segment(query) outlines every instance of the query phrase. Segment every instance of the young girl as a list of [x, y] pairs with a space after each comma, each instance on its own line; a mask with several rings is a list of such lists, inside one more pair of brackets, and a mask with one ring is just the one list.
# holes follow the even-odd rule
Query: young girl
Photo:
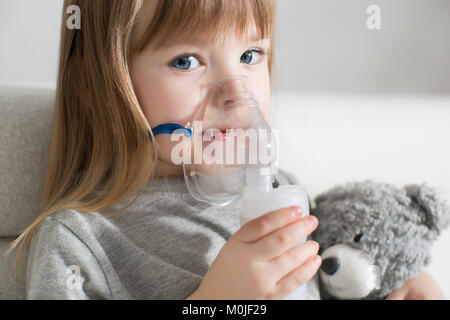
[[[319, 299], [315, 275], [321, 263], [317, 243], [310, 241], [293, 248], [319, 225], [315, 217], [301, 218], [301, 207], [285, 208], [269, 213], [240, 227], [239, 214], [242, 210], [242, 200], [238, 199], [225, 207], [214, 207], [194, 199], [187, 189], [181, 166], [173, 164], [169, 158], [173, 144], [168, 135], [154, 135], [151, 129], [163, 123], [184, 123], [191, 120], [198, 107], [202, 90], [213, 81], [238, 74], [247, 76], [264, 115], [267, 119], [270, 111], [271, 77], [275, 0], [127, 0], [66, 0], [64, 8], [77, 4], [81, 10], [81, 30], [68, 30], [63, 22], [58, 83], [46, 187], [41, 214], [12, 245], [19, 247], [18, 257], [23, 246], [28, 249], [26, 296], [31, 299], [283, 299], [300, 285], [307, 284], [310, 298]], [[295, 182], [290, 175], [280, 171], [275, 178], [278, 184]], [[424, 280], [417, 280], [408, 286], [406, 292], [417, 292]]]

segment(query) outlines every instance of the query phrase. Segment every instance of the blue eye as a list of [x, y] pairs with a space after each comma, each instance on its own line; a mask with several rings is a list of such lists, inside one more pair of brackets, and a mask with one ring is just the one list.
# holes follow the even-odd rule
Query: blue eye
[[178, 69], [183, 71], [188, 70], [197, 68], [200, 64], [199, 60], [193, 56], [191, 55], [185, 55], [175, 59], [172, 63], [172, 66]]
[[[192, 70], [200, 66], [200, 62], [198, 58], [196, 58], [194, 54], [188, 53], [184, 53], [173, 60], [169, 65], [181, 71], [187, 71]], [[258, 63], [265, 54], [264, 50], [260, 49], [253, 49], [247, 50], [241, 57], [239, 62], [249, 64], [254, 64]]]
[[259, 49], [253, 49], [245, 52], [241, 57], [241, 62], [244, 63], [251, 64], [255, 64], [259, 62], [260, 58], [264, 55], [264, 51]]

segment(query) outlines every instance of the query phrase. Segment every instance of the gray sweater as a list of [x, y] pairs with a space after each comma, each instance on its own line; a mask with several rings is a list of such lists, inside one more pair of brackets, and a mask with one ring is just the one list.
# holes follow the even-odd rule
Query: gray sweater
[[[26, 299], [185, 299], [197, 289], [203, 277], [226, 241], [240, 228], [239, 215], [242, 210], [242, 198], [238, 198], [226, 207], [215, 207], [195, 200], [190, 194], [182, 176], [165, 179], [153, 179], [139, 198], [121, 214], [108, 218], [101, 216], [100, 212], [85, 214], [72, 210], [61, 211], [45, 219], [32, 241], [27, 265]], [[292, 183], [293, 177], [280, 170], [275, 179], [280, 184]], [[313, 299], [319, 298], [316, 278], [308, 283], [308, 291]]]

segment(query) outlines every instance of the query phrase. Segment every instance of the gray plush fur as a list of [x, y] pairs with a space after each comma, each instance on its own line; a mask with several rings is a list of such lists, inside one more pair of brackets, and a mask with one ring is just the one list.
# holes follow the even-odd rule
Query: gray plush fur
[[[408, 185], [401, 189], [388, 184], [368, 180], [363, 182], [353, 182], [341, 186], [337, 186], [315, 198], [315, 207], [311, 211], [320, 221], [317, 231], [313, 233], [313, 238], [320, 243], [321, 251], [333, 245], [340, 243], [348, 243], [359, 248], [369, 256], [380, 269], [381, 287], [373, 292], [364, 299], [383, 299], [391, 292], [402, 285], [404, 281], [417, 275], [430, 261], [430, 249], [432, 244], [437, 238], [442, 230], [449, 225], [450, 210], [446, 202], [438, 199], [435, 191], [424, 184], [420, 185]], [[325, 298], [329, 297], [322, 284], [321, 295]], [[354, 241], [357, 234], [363, 234], [358, 242]]]

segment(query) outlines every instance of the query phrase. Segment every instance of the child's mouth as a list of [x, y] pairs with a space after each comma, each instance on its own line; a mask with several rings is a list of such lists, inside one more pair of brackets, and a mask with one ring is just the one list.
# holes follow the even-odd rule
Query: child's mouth
[[214, 137], [215, 140], [220, 141], [226, 141], [229, 136], [234, 135], [234, 131], [228, 131], [224, 130], [226, 131], [215, 132]]
[[209, 129], [204, 132], [203, 133], [203, 137], [209, 141], [213, 140], [218, 141], [225, 141], [230, 137], [235, 135], [235, 130], [230, 128], [226, 128], [228, 129], [220, 129], [222, 130], [216, 129]]

